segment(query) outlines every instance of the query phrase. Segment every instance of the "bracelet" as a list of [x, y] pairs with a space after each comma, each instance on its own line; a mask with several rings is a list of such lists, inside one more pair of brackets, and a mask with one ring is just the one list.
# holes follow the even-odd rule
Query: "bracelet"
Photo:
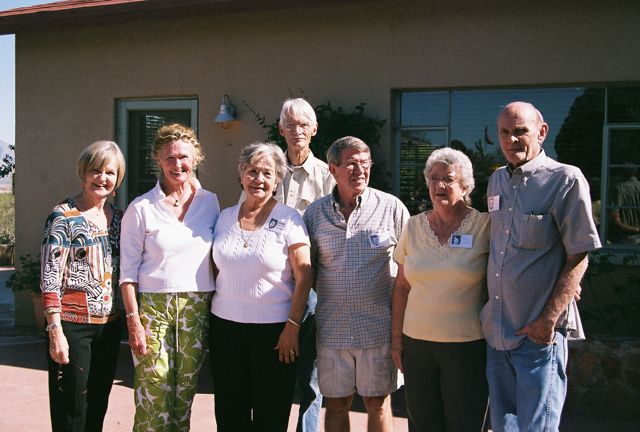
[[128, 319], [138, 315], [138, 313], [136, 312], [131, 312], [126, 314], [125, 313], [125, 318]]
[[61, 325], [57, 323], [51, 323], [46, 326], [45, 331], [48, 332], [57, 328], [61, 327]]
[[300, 323], [297, 322], [290, 317], [286, 320], [290, 323], [296, 327], [299, 328], [301, 327]]
[[61, 307], [46, 307], [44, 311], [45, 315], [47, 315], [61, 312]]

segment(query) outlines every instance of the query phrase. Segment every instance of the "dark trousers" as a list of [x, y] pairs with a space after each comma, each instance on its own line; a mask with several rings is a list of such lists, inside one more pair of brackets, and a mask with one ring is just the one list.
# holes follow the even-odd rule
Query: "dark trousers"
[[215, 413], [218, 432], [286, 432], [291, 408], [296, 374], [296, 364], [286, 364], [278, 361], [278, 351], [274, 349], [285, 323], [263, 324], [250, 324], [233, 322], [211, 315], [210, 330], [210, 358], [215, 394]]
[[108, 404], [108, 400], [115, 374], [120, 342], [120, 322], [118, 320], [105, 324], [81, 324], [62, 322], [62, 328], [68, 342], [70, 363], [63, 365], [54, 362], [48, 353], [49, 343], [47, 338], [47, 354], [49, 386], [50, 412], [53, 432], [88, 432], [101, 431]]
[[469, 431], [481, 432], [488, 403], [488, 387], [485, 373], [486, 365], [486, 344], [484, 340], [455, 343], [434, 342], [414, 339], [404, 335], [403, 340], [403, 360], [405, 383], [405, 393], [407, 409], [412, 432], [439, 431], [464, 432]]

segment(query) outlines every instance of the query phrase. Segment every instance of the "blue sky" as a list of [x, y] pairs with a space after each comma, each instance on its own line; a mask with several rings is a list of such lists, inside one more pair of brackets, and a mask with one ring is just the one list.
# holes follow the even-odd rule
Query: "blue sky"
[[[0, 140], [10, 144], [15, 144], [15, 36], [11, 35], [2, 35], [0, 38]], [[21, 7], [54, 2], [43, 0], [2, 0], [0, 3], [0, 11]]]

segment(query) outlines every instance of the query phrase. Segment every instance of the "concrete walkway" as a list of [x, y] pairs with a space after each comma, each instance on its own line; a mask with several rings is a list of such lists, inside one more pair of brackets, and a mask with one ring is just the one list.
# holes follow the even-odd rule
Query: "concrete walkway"
[[[38, 432], [50, 430], [44, 338], [33, 329], [14, 328], [14, 296], [5, 286], [5, 282], [14, 269], [0, 267], [0, 406], [2, 410], [0, 417], [0, 431]], [[132, 383], [133, 374], [131, 356], [127, 345], [123, 343], [120, 348], [120, 355], [117, 372], [104, 427], [104, 432], [128, 431], [132, 430], [134, 413]], [[589, 412], [564, 412], [561, 431], [565, 432], [627, 432], [640, 431], [640, 422], [633, 419], [599, 415]], [[195, 432], [215, 432], [213, 387], [207, 363], [201, 374], [198, 393], [194, 401], [191, 428]], [[408, 432], [402, 388], [393, 395], [394, 432]], [[361, 400], [355, 400], [350, 416], [353, 432], [366, 431], [366, 414]], [[295, 423], [297, 419], [298, 405], [293, 403], [289, 431], [295, 431]]]
[[[2, 411], [0, 418], [0, 431], [38, 432], [50, 430], [48, 399], [45, 344], [45, 338], [32, 329], [14, 327], [14, 316], [13, 293], [5, 287], [5, 282], [14, 269], [0, 268], [0, 404]], [[104, 425], [104, 432], [131, 431], [133, 424], [134, 411], [132, 386], [133, 374], [131, 355], [127, 343], [122, 343], [120, 349], [120, 354], [116, 376]], [[191, 428], [193, 432], [212, 432], [216, 430], [214, 414], [214, 404], [213, 387], [207, 362], [200, 373], [199, 389], [193, 405]], [[408, 430], [402, 391], [393, 396], [395, 417], [394, 422], [395, 432], [404, 432]], [[353, 431], [366, 431], [366, 416], [361, 400], [356, 400], [350, 416]], [[289, 431], [294, 431], [299, 407], [295, 402], [291, 411]]]

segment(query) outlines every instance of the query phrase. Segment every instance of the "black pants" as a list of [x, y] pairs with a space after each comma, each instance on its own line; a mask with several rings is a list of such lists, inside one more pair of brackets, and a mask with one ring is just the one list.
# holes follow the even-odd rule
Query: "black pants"
[[215, 413], [218, 432], [286, 432], [291, 408], [296, 374], [296, 365], [278, 362], [278, 351], [274, 349], [285, 323], [265, 324], [249, 324], [233, 322], [211, 315], [210, 332], [210, 360], [215, 392]]
[[463, 432], [470, 431], [476, 432], [481, 431], [488, 402], [488, 386], [486, 378], [486, 344], [484, 340], [455, 343], [445, 343], [420, 340], [411, 338], [405, 335], [403, 339], [403, 360], [405, 383], [405, 393], [407, 409], [412, 432], [443, 431]]
[[88, 432], [101, 431], [108, 404], [108, 399], [114, 379], [120, 340], [120, 322], [118, 320], [105, 324], [81, 324], [62, 322], [62, 328], [68, 342], [70, 363], [63, 365], [54, 362], [48, 353], [49, 343], [47, 338], [47, 354], [49, 386], [50, 412], [53, 432]]

